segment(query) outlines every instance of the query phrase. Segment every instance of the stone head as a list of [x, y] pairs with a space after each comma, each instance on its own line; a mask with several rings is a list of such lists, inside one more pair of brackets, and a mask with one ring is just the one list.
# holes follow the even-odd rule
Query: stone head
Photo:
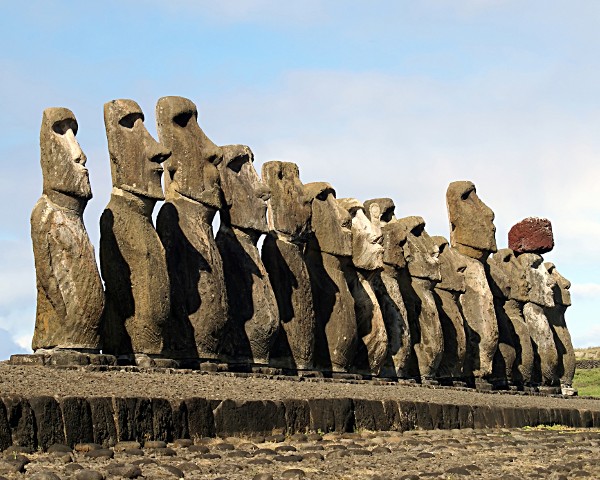
[[143, 111], [135, 101], [126, 99], [108, 101], [104, 106], [104, 119], [110, 157], [113, 186], [140, 196], [156, 200], [164, 199], [161, 180], [163, 170], [161, 164], [170, 157], [171, 152], [155, 140], [145, 128]]
[[495, 237], [494, 214], [492, 210], [481, 201], [476, 192], [475, 185], [469, 181], [454, 181], [448, 186], [446, 197], [450, 228], [450, 244], [463, 254], [483, 262], [490, 253], [497, 252]]
[[406, 241], [406, 237], [407, 233], [405, 227], [395, 219], [392, 219], [384, 225], [382, 227], [384, 253], [383, 258], [384, 263], [398, 269], [406, 268], [407, 263], [404, 254], [404, 248]]
[[321, 251], [332, 255], [352, 257], [352, 219], [349, 213], [338, 204], [335, 195], [335, 191], [330, 184], [323, 182], [313, 182], [305, 185], [305, 193], [307, 197], [311, 202], [311, 209], [312, 213], [311, 224], [312, 231]]
[[571, 305], [571, 293], [570, 295], [571, 282], [561, 275], [558, 271], [553, 263], [549, 262], [545, 262], [545, 266], [548, 271], [554, 280], [554, 288], [553, 286], [554, 298], [555, 304], [562, 305], [567, 307]]
[[414, 277], [431, 280], [438, 283], [441, 279], [439, 259], [439, 249], [425, 230], [425, 222], [422, 217], [413, 216], [398, 219], [397, 221], [402, 225], [405, 230], [406, 240], [404, 247], [404, 255], [406, 259], [410, 275]]
[[382, 228], [389, 222], [395, 219], [395, 206], [394, 201], [390, 198], [377, 198], [373, 199], [365, 200], [364, 205], [365, 213], [370, 220], [370, 207], [372, 204], [376, 204], [379, 206], [380, 216], [379, 220]]
[[310, 230], [311, 206], [310, 199], [305, 195], [304, 186], [300, 180], [298, 167], [295, 163], [278, 161], [270, 161], [262, 165], [262, 180], [269, 189], [271, 194], [269, 201], [268, 218], [269, 228], [276, 231], [290, 236], [294, 239], [304, 238]]
[[67, 108], [46, 108], [43, 113], [40, 135], [41, 165], [43, 177], [43, 190], [45, 194], [54, 191], [87, 201], [92, 197], [88, 171], [85, 167], [86, 158], [75, 137], [78, 129], [78, 124], [73, 113]]
[[267, 217], [267, 203], [270, 195], [269, 190], [259, 177], [253, 165], [254, 156], [249, 147], [241, 145], [231, 145], [233, 146], [222, 147], [223, 159], [218, 165], [222, 189], [224, 196], [224, 205], [221, 218], [226, 224], [242, 229], [260, 233], [268, 232]]
[[465, 276], [465, 271], [467, 267], [465, 257], [454, 249], [450, 248], [448, 240], [442, 236], [434, 236], [430, 238], [438, 248], [439, 252], [439, 258], [441, 277], [441, 282], [436, 284], [436, 288], [449, 291], [462, 293], [466, 291]]
[[198, 114], [196, 106], [191, 100], [182, 97], [171, 96], [159, 98], [156, 107], [157, 130], [160, 142], [173, 153], [165, 163], [165, 188], [167, 199], [172, 191], [217, 210], [222, 207], [222, 195], [219, 174], [216, 165], [222, 161], [222, 150], [208, 138], [197, 123]]
[[525, 302], [529, 300], [529, 285], [525, 271], [513, 250], [506, 248], [499, 250], [487, 259], [487, 263], [490, 280], [490, 287], [495, 297]]
[[375, 203], [371, 204], [369, 210], [369, 218], [365, 213], [365, 207], [356, 199], [350, 198], [338, 199], [339, 205], [347, 211], [352, 218], [352, 258], [354, 266], [357, 268], [371, 271], [378, 270], [383, 268], [383, 237], [379, 220], [380, 214], [379, 205]]
[[551, 275], [543, 261], [543, 259], [540, 255], [531, 253], [526, 253], [518, 256], [517, 258], [524, 271], [524, 275], [528, 286], [528, 301], [544, 307], [551, 307], [555, 306], [554, 299], [554, 293], [553, 289], [555, 285], [555, 280]]

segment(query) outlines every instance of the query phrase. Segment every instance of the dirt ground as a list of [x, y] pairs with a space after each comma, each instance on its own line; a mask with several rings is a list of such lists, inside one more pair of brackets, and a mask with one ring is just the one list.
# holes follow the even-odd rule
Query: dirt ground
[[68, 396], [140, 396], [173, 399], [200, 397], [209, 399], [264, 400], [323, 398], [390, 399], [436, 402], [440, 403], [521, 407], [531, 406], [551, 408], [576, 408], [600, 411], [600, 399], [570, 398], [500, 393], [482, 393], [470, 390], [410, 385], [375, 385], [371, 383], [352, 383], [341, 381], [308, 380], [298, 381], [297, 377], [288, 377], [276, 379], [253, 377], [237, 377], [227, 373], [212, 374], [190, 373], [171, 373], [147, 372], [139, 373], [115, 371], [107, 372], [90, 372], [79, 370], [69, 370], [38, 366], [14, 366], [0, 361], [0, 396], [13, 395], [29, 396], [38, 395], [50, 395], [58, 398]]

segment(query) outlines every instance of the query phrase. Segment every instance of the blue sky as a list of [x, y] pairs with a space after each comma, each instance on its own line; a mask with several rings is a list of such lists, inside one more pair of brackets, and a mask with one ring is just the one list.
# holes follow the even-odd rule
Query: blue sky
[[496, 213], [497, 245], [506, 246], [509, 227], [529, 215], [551, 218], [557, 247], [546, 256], [573, 284], [573, 307], [567, 311], [567, 320], [576, 346], [600, 345], [600, 273], [600, 187], [600, 29], [600, 3], [595, 1], [427, 0], [418, 1], [282, 0], [168, 1], [2, 1], [0, 76], [0, 146], [4, 174], [0, 178], [0, 359], [28, 347], [33, 330], [35, 309], [35, 278], [29, 232], [29, 214], [41, 192], [38, 139], [42, 110], [52, 105], [72, 108], [79, 122], [78, 140], [87, 156], [94, 196], [84, 216], [93, 245], [98, 246], [98, 220], [110, 194], [110, 172], [102, 114], [103, 103], [114, 98], [132, 98], [142, 105], [149, 130], [154, 133], [154, 105], [164, 95], [183, 95], [198, 104], [200, 125], [218, 144], [245, 143], [255, 151], [256, 166], [273, 159], [297, 162], [304, 182], [324, 180], [334, 184], [339, 196], [395, 198], [398, 216], [422, 215], [430, 234], [448, 235], [444, 190], [451, 180], [470, 179], [476, 184], [480, 196]]

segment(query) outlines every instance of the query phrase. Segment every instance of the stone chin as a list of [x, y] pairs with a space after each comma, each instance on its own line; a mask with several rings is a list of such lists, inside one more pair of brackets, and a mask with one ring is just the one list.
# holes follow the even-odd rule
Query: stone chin
[[165, 200], [164, 194], [162, 188], [158, 188], [154, 186], [150, 186], [145, 189], [140, 188], [136, 186], [125, 185], [121, 185], [122, 186], [118, 187], [125, 191], [129, 192], [137, 196], [146, 198], [158, 201]]

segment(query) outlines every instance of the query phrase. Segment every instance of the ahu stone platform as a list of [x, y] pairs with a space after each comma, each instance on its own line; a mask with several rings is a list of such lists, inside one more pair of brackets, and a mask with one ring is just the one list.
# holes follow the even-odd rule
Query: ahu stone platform
[[542, 425], [559, 425], [581, 428], [600, 427], [600, 399], [569, 397], [501, 391], [479, 392], [468, 389], [380, 381], [342, 380], [233, 373], [205, 373], [190, 370], [125, 368], [105, 371], [89, 371], [89, 367], [68, 368], [17, 366], [0, 363], [0, 449], [46, 450], [57, 444], [72, 447], [78, 444], [93, 443], [107, 448], [124, 441], [171, 441], [183, 439], [197, 440], [208, 437], [289, 435], [328, 432], [442, 430], [490, 428], [513, 428]]

